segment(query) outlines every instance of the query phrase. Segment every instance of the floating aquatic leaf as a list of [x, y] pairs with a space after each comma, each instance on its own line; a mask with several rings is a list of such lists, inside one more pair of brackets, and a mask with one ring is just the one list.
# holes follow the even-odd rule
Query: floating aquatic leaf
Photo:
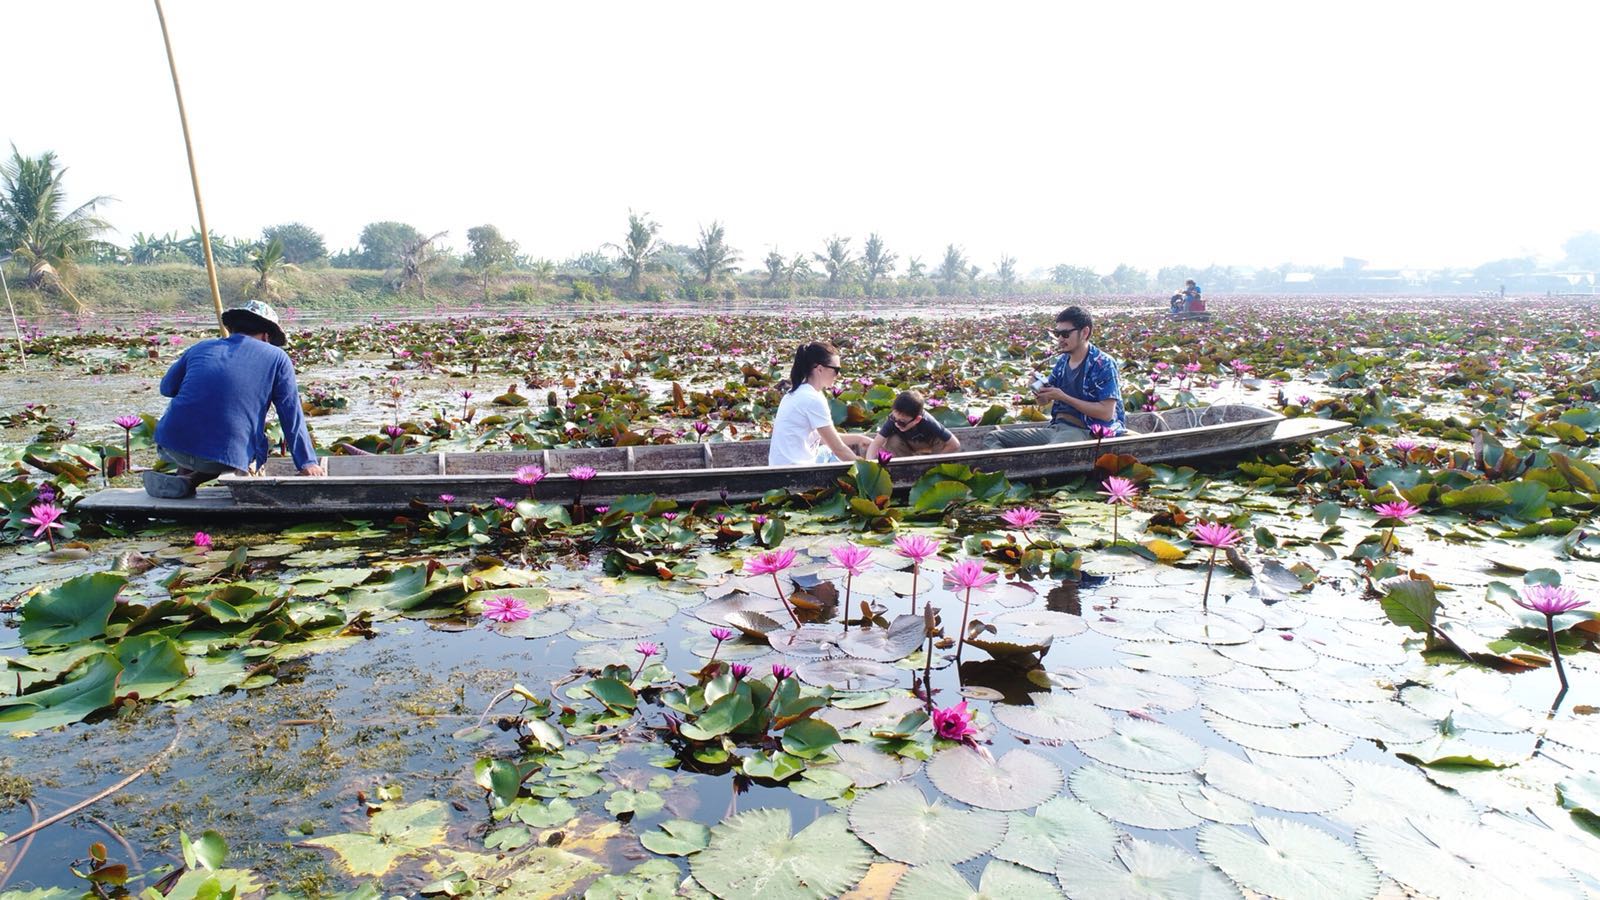
[[115, 647], [115, 653], [123, 669], [117, 680], [116, 693], [118, 697], [136, 696], [144, 700], [152, 699], [178, 685], [188, 678], [188, 669], [177, 642], [160, 634], [149, 633], [132, 636], [121, 641]]
[[881, 854], [895, 860], [914, 865], [941, 863], [956, 864], [988, 852], [1003, 840], [1008, 821], [1003, 813], [985, 810], [965, 810], [947, 806], [937, 800], [931, 805], [916, 787], [904, 782], [897, 782], [867, 791], [850, 808], [849, 819], [852, 830]]
[[1502, 734], [1514, 734], [1527, 731], [1534, 726], [1534, 717], [1529, 711], [1513, 702], [1503, 690], [1495, 691], [1486, 683], [1469, 692], [1457, 692], [1421, 685], [1408, 685], [1400, 691], [1399, 698], [1402, 703], [1433, 720], [1450, 719], [1458, 728]]
[[1288, 690], [1250, 691], [1208, 685], [1201, 688], [1200, 701], [1210, 712], [1244, 723], [1261, 727], [1284, 728], [1311, 721], [1310, 717], [1301, 708], [1301, 697], [1297, 692]]
[[1004, 704], [994, 706], [994, 717], [1002, 724], [1024, 734], [1048, 740], [1069, 741], [1099, 738], [1111, 734], [1114, 728], [1111, 717], [1094, 704], [1072, 696], [1048, 692], [1029, 693], [1032, 705], [1025, 706]]
[[1035, 813], [1015, 812], [1010, 814], [1006, 838], [991, 854], [998, 859], [1007, 860], [1041, 872], [1054, 873], [1061, 857], [1069, 852], [1109, 859], [1113, 858], [1118, 831], [1110, 822], [1086, 804], [1068, 797], [1057, 797], [1040, 804]]
[[384, 875], [403, 857], [428, 849], [444, 841], [446, 835], [447, 807], [439, 800], [424, 800], [408, 805], [384, 808], [367, 819], [368, 831], [322, 836], [307, 839], [302, 843], [335, 851], [346, 870], [355, 875]]
[[1122, 664], [1133, 669], [1173, 677], [1185, 676], [1206, 678], [1218, 676], [1232, 669], [1237, 663], [1217, 654], [1208, 647], [1185, 644], [1126, 643], [1119, 645], [1116, 649], [1127, 656], [1121, 660]]
[[802, 661], [796, 668], [797, 675], [805, 682], [818, 686], [830, 686], [838, 690], [855, 692], [879, 690], [900, 684], [901, 673], [891, 666], [867, 660], [842, 658]]
[[1260, 627], [1254, 628], [1216, 613], [1198, 613], [1185, 612], [1161, 617], [1157, 622], [1157, 627], [1166, 634], [1179, 639], [1209, 645], [1246, 644], [1253, 640]]
[[18, 731], [36, 731], [77, 722], [95, 711], [109, 706], [114, 698], [116, 680], [123, 670], [114, 654], [102, 652], [89, 657], [65, 683], [0, 701], [0, 733], [12, 734]]
[[77, 576], [48, 591], [34, 595], [23, 606], [18, 633], [24, 645], [32, 649], [73, 644], [102, 635], [116, 603], [116, 598], [129, 582], [124, 576], [110, 573]]
[[887, 628], [858, 628], [843, 636], [838, 645], [843, 652], [858, 658], [888, 663], [900, 660], [920, 647], [925, 639], [925, 623], [922, 615], [898, 615]]
[[1204, 759], [1205, 751], [1201, 746], [1175, 729], [1157, 722], [1126, 719], [1116, 723], [1114, 734], [1093, 740], [1079, 740], [1074, 743], [1085, 755], [1100, 762], [1137, 772], [1180, 773], [1194, 770]]
[[970, 747], [961, 746], [938, 753], [927, 765], [927, 774], [936, 787], [952, 798], [980, 808], [1007, 811], [1031, 808], [1054, 796], [1061, 788], [1063, 777], [1060, 769], [1051, 761], [1028, 750], [1012, 749], [997, 760]]
[[1009, 612], [996, 616], [993, 623], [1024, 640], [1041, 640], [1045, 638], [1069, 638], [1085, 632], [1088, 626], [1081, 616], [1045, 609], [1029, 609]]
[[840, 895], [863, 875], [872, 856], [868, 848], [849, 832], [844, 815], [823, 815], [792, 837], [790, 814], [786, 809], [758, 809], [734, 815], [713, 827], [708, 847], [691, 857], [691, 869], [696, 880], [715, 896], [729, 900], [793, 900]]
[[1312, 897], [1355, 900], [1364, 900], [1376, 894], [1380, 883], [1378, 872], [1355, 849], [1327, 833], [1298, 822], [1264, 816], [1251, 823], [1254, 834], [1224, 825], [1208, 825], [1201, 828], [1196, 842], [1202, 855], [1243, 888], [1272, 897]]
[[1357, 847], [1385, 875], [1423, 895], [1439, 897], [1573, 896], [1578, 884], [1564, 867], [1538, 849], [1482, 829], [1460, 829], [1457, 822], [1414, 815], [1399, 823], [1374, 823], [1361, 827], [1356, 834]]
[[917, 759], [886, 754], [869, 745], [858, 743], [845, 743], [834, 746], [833, 751], [841, 761], [832, 768], [848, 778], [859, 788], [870, 788], [914, 775], [922, 767], [922, 762]]
[[1179, 848], [1129, 837], [1117, 846], [1115, 859], [1107, 860], [1086, 854], [1070, 853], [1062, 857], [1056, 875], [1067, 894], [1075, 900], [1166, 900], [1177, 896], [1197, 900], [1238, 900], [1240, 894], [1232, 884], [1208, 864]]
[[1134, 827], [1161, 830], [1185, 829], [1200, 824], [1201, 819], [1184, 806], [1183, 797], [1190, 787], [1127, 777], [1095, 765], [1083, 765], [1074, 770], [1068, 778], [1073, 795], [1110, 820]]
[[1255, 818], [1255, 808], [1249, 803], [1230, 794], [1203, 785], [1182, 793], [1182, 803], [1186, 809], [1203, 819], [1217, 823], [1242, 825], [1247, 824]]
[[1217, 646], [1218, 653], [1237, 662], [1263, 669], [1280, 670], [1297, 670], [1313, 667], [1318, 661], [1317, 654], [1297, 641], [1284, 641], [1277, 633], [1259, 635], [1251, 643]]
[[663, 855], [685, 856], [703, 850], [709, 845], [711, 832], [710, 828], [700, 823], [688, 820], [672, 819], [661, 823], [656, 830], [646, 832], [640, 835], [640, 842], [647, 849], [655, 853]]
[[1196, 693], [1186, 685], [1165, 676], [1119, 668], [1100, 667], [1078, 670], [1077, 674], [1089, 682], [1074, 692], [1075, 696], [1109, 709], [1150, 711], [1155, 710], [1175, 712], [1191, 708], [1197, 701]]
[[983, 869], [977, 890], [955, 869], [947, 863], [913, 867], [897, 881], [891, 900], [978, 900], [982, 898], [1038, 898], [1044, 900], [1063, 896], [1052, 879], [1004, 861], [992, 861]]
[[1320, 760], [1308, 760], [1252, 752], [1248, 761], [1216, 748], [1210, 748], [1201, 769], [1206, 783], [1243, 800], [1288, 812], [1305, 813], [1324, 813], [1343, 807], [1351, 798], [1351, 788], [1348, 782]]
[[1353, 738], [1347, 735], [1313, 722], [1279, 728], [1251, 725], [1213, 712], [1208, 709], [1201, 714], [1206, 723], [1219, 735], [1249, 749], [1289, 756], [1306, 757], [1327, 757], [1341, 753], [1353, 744]]
[[1327, 812], [1328, 817], [1354, 828], [1381, 822], [1400, 823], [1409, 816], [1425, 815], [1441, 819], [1454, 819], [1464, 828], [1477, 827], [1478, 812], [1470, 802], [1456, 792], [1434, 785], [1414, 767], [1391, 760], [1373, 761], [1338, 758], [1324, 762], [1348, 781], [1353, 789], [1350, 803]]
[[1413, 743], [1424, 740], [1437, 732], [1438, 722], [1396, 702], [1352, 704], [1316, 697], [1304, 697], [1301, 706], [1314, 720], [1352, 736], [1389, 743]]
[[732, 626], [753, 639], [765, 640], [769, 634], [783, 630], [784, 626], [774, 618], [751, 610], [739, 610], [725, 614], [722, 618], [722, 622]]

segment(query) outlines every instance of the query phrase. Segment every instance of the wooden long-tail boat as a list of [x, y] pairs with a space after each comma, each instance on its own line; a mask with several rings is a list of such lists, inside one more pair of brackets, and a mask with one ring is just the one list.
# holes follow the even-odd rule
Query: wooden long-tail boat
[[[260, 475], [226, 475], [188, 499], [155, 499], [140, 489], [105, 489], [85, 497], [76, 508], [100, 516], [215, 520], [296, 519], [393, 515], [412, 508], [415, 500], [437, 507], [440, 495], [451, 495], [456, 508], [493, 503], [495, 497], [518, 499], [529, 491], [512, 479], [518, 467], [537, 465], [547, 474], [534, 488], [538, 499], [571, 504], [580, 494], [584, 505], [606, 504], [626, 495], [650, 494], [689, 502], [715, 499], [746, 500], [774, 491], [803, 492], [832, 484], [851, 464], [845, 463], [775, 467], [767, 465], [767, 440], [493, 452], [448, 452], [326, 457], [326, 477], [300, 477], [286, 458], [272, 458]], [[982, 449], [983, 436], [996, 428], [1028, 427], [1027, 423], [952, 429], [964, 449], [958, 453], [896, 457], [886, 465], [897, 489], [907, 489], [933, 466], [953, 462], [984, 471], [1003, 471], [1010, 480], [1047, 480], [1091, 471], [1100, 453], [1130, 454], [1145, 463], [1169, 463], [1254, 451], [1300, 442], [1350, 427], [1349, 423], [1317, 418], [1288, 419], [1269, 410], [1245, 404], [1128, 414], [1126, 435], [1109, 439], [1009, 449]], [[580, 482], [568, 473], [581, 465], [596, 470], [594, 477]]]

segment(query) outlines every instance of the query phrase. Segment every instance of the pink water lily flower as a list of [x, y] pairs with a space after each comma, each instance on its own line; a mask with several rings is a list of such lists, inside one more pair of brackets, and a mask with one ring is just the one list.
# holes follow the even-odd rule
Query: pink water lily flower
[[197, 531], [193, 537], [193, 543], [196, 548], [203, 549], [210, 549], [213, 544], [211, 536], [203, 531]]
[[849, 575], [854, 576], [863, 574], [872, 554], [870, 549], [851, 543], [846, 543], [833, 549], [831, 555], [835, 562], [845, 569]]
[[483, 616], [494, 621], [502, 623], [509, 623], [524, 620], [531, 616], [532, 611], [525, 601], [513, 596], [503, 595], [492, 598], [485, 602]]
[[114, 418], [113, 423], [126, 430], [130, 430], [142, 424], [142, 420], [139, 416], [131, 415], [125, 415]]
[[969, 559], [955, 564], [945, 575], [946, 582], [954, 587], [969, 590], [983, 588], [995, 582], [999, 576], [995, 573], [986, 571], [978, 560]]
[[787, 594], [782, 588], [777, 576], [778, 572], [788, 568], [793, 564], [796, 555], [793, 549], [785, 548], [761, 553], [745, 561], [745, 571], [752, 575], [771, 575], [778, 597], [783, 603], [796, 627], [799, 627], [798, 617], [789, 602]]
[[1402, 523], [1420, 512], [1420, 508], [1405, 500], [1375, 504], [1372, 508], [1374, 512], [1382, 518], [1396, 519]]
[[1204, 585], [1202, 600], [1202, 612], [1208, 609], [1209, 588], [1212, 578], [1217, 551], [1232, 547], [1242, 536], [1238, 530], [1224, 523], [1214, 523], [1200, 522], [1190, 533], [1191, 540], [1202, 546], [1209, 547], [1211, 551], [1208, 558], [1207, 573]]
[[525, 465], [516, 469], [513, 478], [516, 483], [527, 486], [535, 485], [544, 479], [546, 474], [543, 468], [537, 465]]
[[596, 476], [597, 472], [593, 467], [587, 466], [577, 466], [570, 470], [568, 474], [570, 478], [579, 481], [587, 481], [592, 479]]
[[919, 563], [936, 554], [939, 549], [938, 544], [926, 536], [918, 534], [911, 534], [898, 537], [894, 539], [895, 552], [899, 555]]
[[974, 715], [964, 700], [954, 706], [934, 710], [932, 714], [932, 725], [938, 738], [971, 744], [977, 733], [973, 720]]
[[35, 504], [30, 507], [31, 516], [22, 520], [24, 524], [36, 526], [32, 536], [36, 538], [42, 535], [46, 537], [54, 551], [54, 531], [63, 530], [66, 526], [59, 521], [65, 514], [65, 510], [53, 503], [46, 502]]
[[1104, 490], [1100, 492], [1112, 504], [1132, 505], [1139, 492], [1137, 485], [1130, 479], [1118, 476], [1110, 476], [1101, 483]]
[[1516, 604], [1545, 616], [1550, 651], [1561, 687], [1556, 699], [1557, 705], [1569, 688], [1557, 641], [1554, 617], [1587, 605], [1587, 601], [1578, 599], [1575, 590], [1555, 585], [1536, 584], [1525, 586], [1522, 598], [1514, 598]]
[[1025, 530], [1039, 521], [1041, 514], [1039, 510], [1029, 507], [1019, 507], [1008, 510], [1001, 515], [1002, 521], [1013, 527]]

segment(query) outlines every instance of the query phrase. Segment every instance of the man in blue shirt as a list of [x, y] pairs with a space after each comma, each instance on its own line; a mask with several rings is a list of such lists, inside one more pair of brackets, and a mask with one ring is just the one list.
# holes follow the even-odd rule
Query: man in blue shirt
[[154, 431], [159, 456], [176, 467], [176, 474], [145, 472], [142, 479], [146, 492], [155, 497], [174, 498], [192, 496], [196, 486], [227, 472], [245, 473], [265, 463], [269, 449], [264, 429], [268, 405], [275, 407], [294, 463], [302, 475], [323, 475], [303, 417], [292, 362], [281, 348], [287, 341], [274, 310], [264, 302], [252, 301], [223, 312], [223, 323], [231, 333], [227, 338], [208, 339], [189, 348], [172, 364], [160, 383], [160, 393], [173, 399]]
[[1038, 405], [1050, 404], [1052, 422], [1046, 426], [997, 429], [984, 436], [984, 447], [988, 449], [1007, 448], [1092, 440], [1091, 426], [1101, 426], [1113, 436], [1125, 433], [1125, 417], [1122, 404], [1117, 360], [1091, 344], [1093, 328], [1091, 315], [1074, 305], [1062, 311], [1057, 317], [1054, 328], [1059, 356], [1047, 381], [1036, 382], [1035, 393]]

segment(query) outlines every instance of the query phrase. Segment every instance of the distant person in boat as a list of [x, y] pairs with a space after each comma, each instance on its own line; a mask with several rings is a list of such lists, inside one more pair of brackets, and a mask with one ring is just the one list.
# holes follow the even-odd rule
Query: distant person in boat
[[789, 389], [779, 404], [769, 448], [769, 465], [810, 465], [835, 461], [854, 461], [871, 441], [866, 435], [842, 435], [835, 428], [828, 395], [841, 373], [841, 361], [837, 349], [830, 343], [817, 341], [801, 346], [796, 352], [789, 379]]
[[960, 442], [945, 426], [926, 414], [923, 397], [915, 391], [904, 391], [895, 398], [889, 415], [868, 447], [865, 456], [874, 460], [880, 452], [886, 451], [895, 456], [903, 456], [960, 452]]
[[1034, 427], [1010, 427], [998, 429], [985, 435], [983, 445], [987, 450], [1092, 440], [1091, 426], [1098, 425], [1110, 429], [1113, 436], [1125, 433], [1125, 420], [1117, 361], [1092, 343], [1093, 325], [1090, 313], [1074, 305], [1059, 312], [1053, 329], [1059, 355], [1048, 378], [1036, 380], [1032, 386], [1039, 406], [1050, 405], [1051, 424]]
[[1174, 314], [1205, 311], [1205, 305], [1202, 298], [1202, 291], [1192, 278], [1185, 282], [1185, 288], [1180, 292], [1173, 295], [1170, 302], [1170, 310]]
[[175, 474], [145, 471], [142, 484], [152, 497], [177, 498], [193, 496], [196, 486], [228, 472], [245, 473], [264, 465], [269, 449], [264, 427], [269, 404], [275, 407], [293, 460], [302, 475], [323, 476], [302, 414], [293, 365], [282, 348], [287, 339], [271, 306], [256, 300], [224, 311], [222, 318], [230, 336], [204, 340], [187, 349], [170, 367], [159, 384], [161, 394], [172, 399], [154, 432], [159, 456], [176, 467]]

